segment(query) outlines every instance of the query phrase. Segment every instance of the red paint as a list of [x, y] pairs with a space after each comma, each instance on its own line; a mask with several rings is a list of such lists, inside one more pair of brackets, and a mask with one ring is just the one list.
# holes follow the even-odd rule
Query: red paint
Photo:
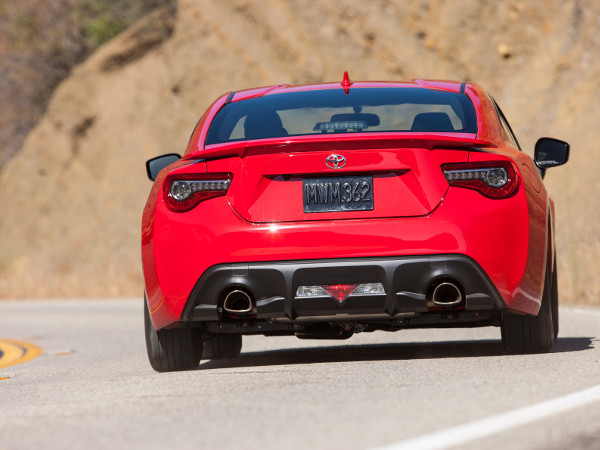
[[344, 71], [343, 79], [341, 83], [342, 88], [347, 96], [353, 83], [350, 79], [347, 71]]
[[[335, 151], [348, 159], [344, 169], [329, 169], [324, 162], [332, 151], [319, 151], [296, 153], [271, 154], [221, 159], [207, 162], [209, 172], [226, 172], [243, 174], [232, 183], [227, 196], [232, 207], [242, 218], [253, 223], [366, 218], [423, 216], [431, 212], [440, 202], [447, 191], [448, 184], [440, 169], [440, 164], [448, 162], [466, 162], [468, 152], [457, 150], [438, 150], [433, 152], [425, 149], [412, 148], [390, 149], [374, 151], [370, 150]], [[360, 211], [336, 213], [304, 214], [302, 206], [284, 199], [295, 198], [302, 199], [302, 178], [313, 176], [349, 175], [369, 172], [373, 177], [374, 211]], [[386, 195], [393, 191], [395, 195]]]
[[[539, 308], [547, 259], [554, 250], [552, 204], [534, 168], [522, 176], [523, 165], [536, 168], [530, 157], [514, 148], [500, 125], [493, 105], [486, 93], [477, 85], [468, 82], [465, 92], [473, 102], [478, 120], [478, 135], [455, 133], [396, 133], [337, 135], [316, 135], [204, 146], [208, 125], [230, 95], [218, 98], [202, 117], [189, 142], [184, 157], [155, 181], [145, 208], [142, 221], [142, 255], [146, 289], [154, 324], [157, 330], [179, 321], [186, 302], [199, 277], [211, 266], [226, 263], [334, 258], [456, 254], [464, 254], [476, 261], [490, 278], [508, 307], [517, 312], [536, 314]], [[289, 199], [301, 197], [302, 177], [313, 174], [324, 176], [334, 173], [374, 175], [375, 211], [304, 214], [302, 208]], [[519, 187], [507, 198], [489, 199], [475, 190], [449, 186], [440, 167], [445, 164], [499, 161], [512, 161]], [[174, 174], [232, 173], [232, 183], [226, 195], [204, 201], [185, 213], [174, 213], [167, 207], [162, 189], [167, 173]], [[279, 86], [237, 92], [232, 101], [276, 93], [339, 88], [340, 83], [307, 86]], [[355, 82], [351, 87], [417, 87], [458, 91], [461, 83], [417, 80], [409, 83]], [[326, 168], [325, 158], [334, 152], [346, 157], [348, 164], [339, 170]]]

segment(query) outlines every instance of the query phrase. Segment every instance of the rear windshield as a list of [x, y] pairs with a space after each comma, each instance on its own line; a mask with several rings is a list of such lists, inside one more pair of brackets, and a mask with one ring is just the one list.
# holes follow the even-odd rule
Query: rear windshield
[[206, 145], [225, 143], [233, 141], [318, 134], [353, 133], [409, 132], [451, 132], [476, 133], [477, 127], [474, 108], [467, 95], [451, 92], [430, 90], [419, 88], [351, 88], [347, 96], [340, 87], [336, 89], [273, 94], [226, 104], [216, 115], [207, 134]]

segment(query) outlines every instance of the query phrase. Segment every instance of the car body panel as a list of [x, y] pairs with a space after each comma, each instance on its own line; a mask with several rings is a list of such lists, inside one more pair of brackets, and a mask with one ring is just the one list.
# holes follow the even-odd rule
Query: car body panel
[[[371, 219], [281, 224], [254, 224], [246, 222], [233, 211], [225, 197], [208, 200], [201, 211], [197, 209], [178, 216], [178, 220], [172, 220], [172, 215], [160, 199], [155, 212], [154, 228], [161, 231], [145, 242], [143, 253], [149, 256], [151, 246], [153, 261], [144, 262], [144, 269], [154, 267], [161, 276], [152, 283], [152, 274], [146, 273], [148, 299], [156, 327], [163, 327], [179, 319], [188, 298], [201, 273], [216, 264], [256, 261], [306, 260], [330, 258], [417, 255], [461, 254], [470, 255], [490, 277], [506, 304], [520, 308], [527, 312], [536, 313], [539, 306], [538, 282], [525, 275], [528, 233], [523, 233], [527, 228], [528, 217], [523, 189], [498, 209], [474, 191], [453, 189], [435, 211], [426, 218], [406, 218], [380, 219], [375, 227]], [[197, 255], [189, 252], [190, 248], [201, 249], [203, 259], [212, 263], [200, 264]], [[518, 217], [512, 213], [515, 209], [522, 212]], [[210, 216], [210, 222], [201, 219]]]
[[[234, 178], [227, 197], [234, 209], [246, 220], [253, 223], [272, 222], [284, 222], [364, 218], [423, 216], [429, 213], [437, 206], [448, 189], [447, 181], [438, 169], [442, 162], [467, 162], [468, 152], [441, 150], [434, 152], [424, 149], [406, 149], [399, 150], [390, 149], [383, 151], [355, 150], [351, 152], [335, 152], [346, 158], [347, 164], [341, 169], [329, 169], [324, 162], [332, 151], [318, 151], [302, 153], [286, 153], [274, 155], [260, 155], [242, 158], [221, 159], [207, 162], [210, 172], [220, 172], [243, 173], [242, 177]], [[302, 180], [316, 176], [335, 177], [368, 174], [373, 177], [373, 197], [376, 208], [372, 211], [356, 211], [305, 213], [302, 208], [303, 188]]]
[[[212, 104], [196, 126], [182, 160], [163, 170], [154, 183], [144, 211], [142, 227], [142, 256], [146, 291], [153, 324], [157, 330], [178, 324], [192, 292], [203, 273], [217, 265], [256, 262], [304, 261], [434, 255], [467, 255], [482, 269], [493, 284], [509, 311], [535, 315], [539, 311], [547, 262], [554, 249], [553, 206], [532, 159], [517, 149], [498, 121], [498, 114], [489, 96], [475, 83], [467, 83], [463, 89], [474, 105], [478, 121], [478, 135], [459, 133], [358, 133], [350, 135], [316, 135], [254, 140], [205, 146], [207, 129], [218, 110], [228, 102], [284, 92], [339, 88], [339, 83], [292, 87], [284, 85], [225, 94]], [[374, 176], [375, 209], [371, 211], [304, 213], [299, 205], [303, 177], [340, 175], [370, 173]], [[512, 160], [518, 175], [518, 188], [511, 197], [500, 200], [490, 199], [473, 190], [449, 186], [440, 168], [445, 163]], [[174, 213], [166, 205], [161, 192], [166, 173], [201, 173], [226, 172], [234, 175], [226, 196], [206, 200], [187, 213]], [[462, 83], [418, 80], [411, 83], [354, 83], [351, 88], [389, 86], [460, 91]], [[339, 170], [325, 167], [325, 159], [334, 152], [347, 158], [347, 165]]]

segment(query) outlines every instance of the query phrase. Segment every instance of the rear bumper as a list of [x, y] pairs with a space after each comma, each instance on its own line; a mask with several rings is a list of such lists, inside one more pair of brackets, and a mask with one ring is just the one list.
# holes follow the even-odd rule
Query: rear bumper
[[[402, 296], [395, 296], [399, 291], [424, 295], [424, 287], [395, 285], [394, 273], [406, 270], [403, 261], [413, 261], [408, 279], [428, 280], [440, 258], [451, 259], [455, 256], [471, 261], [477, 269], [462, 272], [473, 274], [475, 279], [484, 279], [493, 286], [487, 289], [471, 289], [467, 294], [483, 293], [515, 312], [535, 314], [539, 305], [544, 267], [532, 264], [534, 253], [527, 252], [530, 240], [528, 211], [523, 188], [513, 197], [500, 201], [490, 200], [471, 190], [457, 188], [450, 191], [435, 212], [423, 217], [348, 220], [271, 224], [250, 224], [235, 215], [225, 197], [213, 199], [186, 213], [173, 215], [161, 203], [146, 209], [142, 238], [142, 252], [146, 291], [153, 322], [156, 330], [175, 325], [180, 321], [215, 320], [216, 314], [209, 311], [218, 303], [217, 296], [230, 280], [238, 276], [251, 284], [262, 310], [267, 311], [266, 299], [276, 298], [269, 307], [282, 310], [284, 315], [278, 320], [297, 320], [299, 304], [291, 298], [297, 287], [293, 279], [303, 273], [300, 268], [331, 271], [337, 265], [348, 263], [353, 273], [365, 270], [354, 266], [374, 267], [386, 289], [386, 304], [376, 314], [390, 314]], [[338, 312], [339, 305], [323, 305], [323, 309]], [[191, 313], [199, 305], [205, 305], [206, 311]], [[477, 297], [470, 296], [467, 306], [472, 308]], [[344, 279], [332, 280], [331, 284], [344, 283]], [[467, 287], [469, 281], [458, 280]], [[262, 275], [244, 275], [257, 272]]]
[[[407, 317], [414, 313], [423, 313], [440, 309], [431, 306], [432, 285], [441, 280], [451, 280], [460, 287], [464, 300], [459, 309], [463, 311], [484, 311], [505, 309], [504, 302], [487, 275], [475, 261], [465, 255], [434, 255], [381, 258], [355, 258], [254, 263], [222, 264], [211, 267], [202, 275], [191, 294], [182, 315], [182, 322], [207, 322], [222, 321], [226, 315], [222, 309], [223, 294], [239, 287], [250, 293], [256, 306], [256, 320], [265, 319], [281, 323], [356, 320], [382, 320]], [[362, 296], [352, 296], [341, 302], [331, 297], [297, 298], [296, 293], [299, 286], [342, 284], [354, 284], [369, 283], [382, 283], [386, 294]]]

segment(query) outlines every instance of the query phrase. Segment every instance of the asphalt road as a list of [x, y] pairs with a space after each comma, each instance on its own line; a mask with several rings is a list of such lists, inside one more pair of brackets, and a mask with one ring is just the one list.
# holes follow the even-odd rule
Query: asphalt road
[[561, 309], [561, 332], [552, 352], [544, 355], [503, 356], [497, 328], [362, 333], [346, 341], [302, 341], [292, 337], [245, 337], [243, 353], [238, 359], [203, 362], [198, 370], [180, 373], [156, 374], [147, 363], [143, 335], [141, 299], [92, 301], [0, 301], [0, 339], [21, 340], [42, 348], [40, 357], [0, 369], [0, 449], [81, 448], [158, 448], [365, 449], [390, 446], [394, 448], [541, 449], [600, 449], [600, 309]]

